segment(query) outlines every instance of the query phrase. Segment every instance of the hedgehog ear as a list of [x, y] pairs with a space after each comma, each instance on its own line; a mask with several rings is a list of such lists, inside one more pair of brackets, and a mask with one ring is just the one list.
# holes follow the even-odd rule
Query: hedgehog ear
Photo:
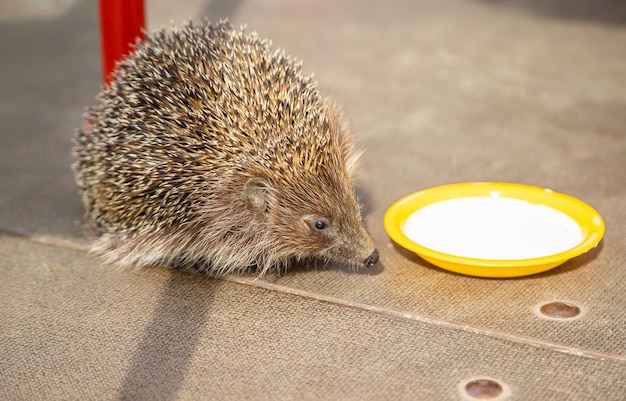
[[260, 178], [255, 177], [249, 179], [244, 186], [244, 194], [247, 201], [250, 206], [255, 209], [260, 211], [267, 212], [269, 211], [269, 197], [270, 187], [264, 180]]

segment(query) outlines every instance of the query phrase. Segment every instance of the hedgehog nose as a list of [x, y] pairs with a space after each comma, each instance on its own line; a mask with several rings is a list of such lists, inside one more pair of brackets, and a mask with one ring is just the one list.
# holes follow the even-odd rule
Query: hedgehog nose
[[366, 267], [371, 267], [373, 266], [378, 262], [379, 258], [379, 253], [377, 249], [373, 249], [375, 250], [365, 259], [363, 263], [364, 263]]

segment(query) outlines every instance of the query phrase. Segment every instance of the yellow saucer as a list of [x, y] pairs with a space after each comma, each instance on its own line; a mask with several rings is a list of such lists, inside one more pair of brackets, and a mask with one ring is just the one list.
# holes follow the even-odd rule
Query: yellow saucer
[[[454, 272], [472, 276], [487, 277], [515, 277], [539, 273], [555, 267], [596, 247], [604, 235], [605, 226], [600, 214], [587, 204], [578, 199], [543, 188], [519, 184], [505, 183], [475, 182], [477, 183], [463, 183], [440, 186], [420, 191], [407, 196], [394, 203], [387, 211], [384, 218], [384, 226], [388, 234], [396, 243], [413, 252], [432, 264]], [[447, 200], [470, 197], [497, 197], [523, 200], [530, 203], [548, 206], [569, 216], [580, 226], [583, 237], [579, 244], [565, 251], [538, 258], [502, 260], [472, 258], [449, 254], [430, 249], [409, 239], [403, 231], [404, 224], [409, 216], [418, 210], [432, 204]]]

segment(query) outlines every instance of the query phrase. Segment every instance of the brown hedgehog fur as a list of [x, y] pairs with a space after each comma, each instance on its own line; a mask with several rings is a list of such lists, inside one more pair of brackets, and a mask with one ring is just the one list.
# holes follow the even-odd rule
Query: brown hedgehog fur
[[226, 20], [216, 23], [188, 23], [169, 32], [157, 32], [136, 45], [135, 51], [118, 65], [111, 84], [99, 94], [96, 106], [89, 108], [85, 116], [87, 129], [79, 130], [74, 140], [74, 171], [88, 218], [102, 235], [90, 248], [107, 262], [122, 266], [189, 265], [218, 274], [240, 271], [256, 266], [261, 274], [295, 259], [315, 257], [352, 264], [373, 265], [378, 259], [378, 253], [364, 228], [350, 179], [358, 157], [338, 109], [318, 92], [315, 81], [301, 73], [301, 64], [279, 51], [272, 51], [270, 41], [260, 39], [256, 34], [234, 29]]

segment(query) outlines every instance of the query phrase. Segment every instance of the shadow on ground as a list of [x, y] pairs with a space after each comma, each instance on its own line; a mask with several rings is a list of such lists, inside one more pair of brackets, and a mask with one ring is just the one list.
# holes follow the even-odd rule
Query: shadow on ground
[[609, 24], [622, 24], [626, 23], [626, 2], [619, 0], [476, 0], [490, 5], [514, 8], [527, 12], [534, 13], [554, 18], [584, 20]]

